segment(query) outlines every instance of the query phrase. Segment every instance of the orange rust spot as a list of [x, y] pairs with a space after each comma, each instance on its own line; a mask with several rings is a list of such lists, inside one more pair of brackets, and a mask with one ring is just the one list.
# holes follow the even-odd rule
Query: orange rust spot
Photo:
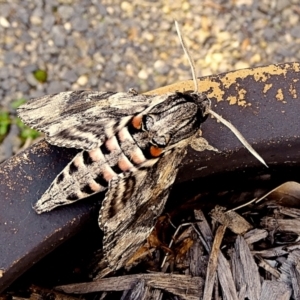
[[297, 91], [295, 87], [295, 85], [294, 87], [291, 83], [289, 89], [289, 91], [291, 96], [295, 99], [299, 96], [297, 96]]
[[269, 89], [272, 89], [270, 88], [274, 85], [271, 83], [269, 84], [265, 84], [264, 86], [263, 93], [267, 93]]
[[242, 106], [246, 105], [245, 96], [247, 92], [245, 89], [242, 89], [238, 90], [238, 100], [237, 104], [240, 106]]
[[275, 96], [278, 101], [283, 101], [284, 100], [284, 96], [282, 90], [283, 89], [278, 89], [276, 96]]
[[140, 115], [136, 116], [132, 119], [132, 124], [134, 128], [139, 130], [140, 128], [141, 130], [142, 124], [142, 116]]
[[150, 153], [152, 157], [158, 157], [162, 154], [163, 150], [164, 149], [155, 146], [151, 146], [150, 149]]
[[230, 105], [233, 105], [237, 103], [237, 98], [234, 96], [230, 96], [226, 99], [228, 99]]
[[299, 63], [295, 62], [291, 64], [293, 65], [292, 66], [295, 72], [299, 72], [300, 70], [300, 68]]

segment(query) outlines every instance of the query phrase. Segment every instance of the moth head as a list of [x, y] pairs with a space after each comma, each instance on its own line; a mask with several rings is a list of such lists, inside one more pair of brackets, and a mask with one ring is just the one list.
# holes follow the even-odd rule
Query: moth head
[[139, 147], [149, 154], [149, 157], [158, 157], [165, 151], [175, 146], [178, 142], [190, 138], [199, 128], [201, 123], [204, 122], [207, 117], [207, 112], [210, 106], [210, 101], [203, 93], [187, 92], [183, 93], [175, 92], [177, 93], [168, 94], [165, 100], [153, 106], [145, 113], [138, 114], [132, 119], [131, 123], [133, 130], [132, 135]]

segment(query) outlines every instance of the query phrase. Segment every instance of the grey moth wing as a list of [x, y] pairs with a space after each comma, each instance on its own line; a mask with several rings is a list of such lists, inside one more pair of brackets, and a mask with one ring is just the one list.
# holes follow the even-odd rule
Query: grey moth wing
[[176, 177], [179, 165], [185, 154], [189, 139], [186, 139], [177, 144], [176, 148], [166, 151], [156, 164], [149, 168], [140, 169], [136, 172], [128, 172], [111, 181], [100, 211], [99, 220], [100, 228], [104, 231], [103, 246], [104, 256], [110, 269], [116, 270], [125, 265], [128, 260], [133, 256], [138, 249], [145, 241], [150, 234], [155, 224], [156, 218], [161, 215], [165, 205], [171, 187]]
[[139, 95], [131, 92], [125, 93], [90, 91], [69, 91], [37, 98], [29, 101], [17, 109], [19, 116], [25, 124], [46, 134], [46, 139], [49, 143], [57, 146], [87, 150], [95, 149], [103, 143], [105, 139], [112, 136], [129, 121], [132, 115], [140, 112], [149, 107], [154, 96]]

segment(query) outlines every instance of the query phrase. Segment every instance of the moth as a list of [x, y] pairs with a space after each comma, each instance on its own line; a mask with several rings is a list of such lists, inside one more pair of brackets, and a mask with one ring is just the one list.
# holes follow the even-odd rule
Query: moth
[[177, 23], [175, 23], [181, 44], [190, 62], [195, 85], [195, 91], [178, 92], [161, 95], [141, 95], [132, 90], [126, 93], [87, 91], [63, 92], [30, 100], [18, 109], [18, 114], [24, 123], [44, 133], [47, 142], [56, 146], [82, 149], [56, 178], [33, 207], [38, 214], [49, 211], [58, 206], [69, 204], [100, 192], [106, 192], [99, 215], [99, 226], [104, 231], [103, 246], [104, 256], [110, 269], [116, 270], [124, 266], [126, 262], [145, 241], [153, 229], [157, 217], [161, 214], [178, 170], [179, 165], [184, 157], [188, 145], [210, 112], [211, 114], [210, 101], [205, 94], [198, 92], [197, 82], [193, 65], [183, 40]]

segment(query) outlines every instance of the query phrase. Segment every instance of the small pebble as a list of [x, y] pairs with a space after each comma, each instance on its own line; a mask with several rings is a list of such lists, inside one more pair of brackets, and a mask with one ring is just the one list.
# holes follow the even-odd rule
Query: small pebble
[[77, 84], [80, 86], [85, 86], [88, 82], [88, 77], [85, 75], [81, 75], [77, 80]]
[[0, 17], [0, 26], [4, 27], [2, 28], [6, 28], [10, 27], [10, 24], [6, 18], [2, 17]]

